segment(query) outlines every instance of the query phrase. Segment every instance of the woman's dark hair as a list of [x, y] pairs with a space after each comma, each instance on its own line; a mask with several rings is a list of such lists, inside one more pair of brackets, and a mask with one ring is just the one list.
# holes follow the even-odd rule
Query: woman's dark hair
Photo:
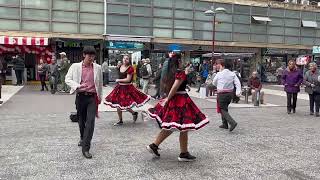
[[161, 79], [160, 88], [161, 88], [161, 92], [166, 94], [167, 95], [168, 95], [170, 91], [175, 80], [175, 75], [179, 67], [179, 64], [181, 60], [181, 54], [179, 53], [174, 53], [170, 59], [169, 57], [168, 64], [166, 65], [164, 64], [163, 70], [166, 71]]
[[83, 48], [83, 54], [84, 54], [87, 55], [85, 54], [92, 55], [96, 55], [96, 51], [94, 47], [92, 46], [87, 46]]
[[218, 65], [219, 64], [225, 68], [226, 69], [232, 70], [232, 65], [231, 61], [227, 61], [223, 59], [219, 59], [218, 61]]

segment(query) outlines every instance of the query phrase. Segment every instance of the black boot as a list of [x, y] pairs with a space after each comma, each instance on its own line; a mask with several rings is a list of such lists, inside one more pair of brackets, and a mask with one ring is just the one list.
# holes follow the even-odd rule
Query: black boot
[[287, 108], [287, 113], [290, 114], [291, 114], [291, 108]]

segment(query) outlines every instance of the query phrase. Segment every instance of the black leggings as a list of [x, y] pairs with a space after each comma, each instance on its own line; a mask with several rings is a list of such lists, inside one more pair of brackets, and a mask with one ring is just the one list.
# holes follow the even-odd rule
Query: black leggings
[[288, 110], [296, 109], [297, 99], [297, 94], [299, 93], [288, 93], [287, 91], [287, 106]]
[[45, 84], [46, 76], [45, 74], [41, 74], [39, 75], [40, 79], [42, 88], [43, 91], [44, 88], [48, 89], [46, 83]]

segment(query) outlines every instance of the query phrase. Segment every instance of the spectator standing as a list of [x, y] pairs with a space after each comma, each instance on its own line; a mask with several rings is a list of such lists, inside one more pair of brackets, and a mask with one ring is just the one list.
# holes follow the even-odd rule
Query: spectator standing
[[150, 59], [148, 58], [147, 58], [142, 66], [140, 70], [140, 75], [142, 76], [143, 82], [143, 91], [145, 94], [149, 94], [148, 93], [150, 78], [152, 75], [152, 71], [150, 63]]
[[17, 81], [17, 84], [15, 85], [21, 86], [22, 84], [22, 83], [24, 76], [25, 62], [21, 55], [16, 55], [15, 59], [14, 57], [12, 62], [13, 64], [13, 68], [15, 72]]
[[204, 60], [203, 63], [200, 68], [200, 77], [199, 82], [200, 80], [197, 92], [201, 91], [200, 90], [201, 84], [202, 86], [203, 82], [204, 84], [207, 78], [209, 73], [209, 66], [207, 60]]
[[319, 116], [319, 103], [318, 103], [320, 99], [319, 85], [318, 78], [320, 74], [319, 73], [316, 63], [310, 63], [309, 65], [309, 69], [306, 73], [304, 77], [304, 84], [306, 85], [305, 90], [309, 95], [310, 113], [310, 115], [314, 115], [315, 111], [316, 112], [316, 116]]
[[261, 91], [262, 87], [262, 85], [261, 81], [257, 75], [258, 75], [258, 72], [254, 71], [256, 72], [253, 72], [251, 77], [250, 78], [248, 82], [248, 86], [250, 89], [250, 91], [252, 95], [252, 103], [255, 103], [253, 104], [258, 105], [257, 100], [257, 95], [259, 95], [260, 104], [263, 104], [264, 102], [264, 93], [265, 92]]
[[303, 79], [302, 72], [296, 68], [296, 65], [294, 60], [290, 60], [288, 66], [289, 67], [285, 70], [284, 71], [282, 77], [282, 84], [284, 85], [284, 89], [287, 95], [287, 113], [290, 114], [291, 114], [291, 112], [295, 113], [296, 112], [297, 96], [300, 91], [300, 86], [303, 81]]
[[49, 80], [51, 92], [53, 94], [57, 91], [57, 87], [59, 76], [58, 66], [55, 59], [52, 59], [52, 63], [50, 64], [48, 70], [49, 68]]
[[65, 82], [65, 77], [67, 73], [70, 66], [69, 59], [68, 61], [67, 56], [65, 52], [60, 52], [62, 53], [59, 53], [61, 58], [60, 61], [61, 63], [59, 67], [60, 80], [62, 85], [62, 92], [68, 92], [69, 90], [69, 88]]
[[38, 72], [41, 83], [41, 91], [44, 91], [44, 87], [48, 92], [48, 88], [45, 81], [47, 76], [48, 66], [46, 63], [44, 63], [43, 59], [40, 59], [40, 64], [38, 66]]
[[103, 86], [107, 86], [105, 85], [109, 84], [109, 74], [110, 70], [109, 68], [108, 61], [107, 59], [103, 62], [102, 66], [103, 76]]
[[276, 72], [278, 83], [280, 86], [282, 77], [284, 69], [282, 66], [280, 67], [276, 70]]

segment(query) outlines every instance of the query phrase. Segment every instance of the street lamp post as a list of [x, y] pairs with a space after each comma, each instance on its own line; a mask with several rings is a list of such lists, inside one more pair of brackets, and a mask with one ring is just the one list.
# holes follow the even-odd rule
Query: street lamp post
[[226, 9], [221, 7], [219, 7], [214, 10], [210, 9], [210, 10], [205, 11], [205, 15], [208, 16], [213, 16], [213, 24], [212, 39], [212, 60], [214, 59], [215, 43], [215, 30], [216, 24], [215, 26], [216, 20], [216, 14], [221, 13], [226, 13]]

